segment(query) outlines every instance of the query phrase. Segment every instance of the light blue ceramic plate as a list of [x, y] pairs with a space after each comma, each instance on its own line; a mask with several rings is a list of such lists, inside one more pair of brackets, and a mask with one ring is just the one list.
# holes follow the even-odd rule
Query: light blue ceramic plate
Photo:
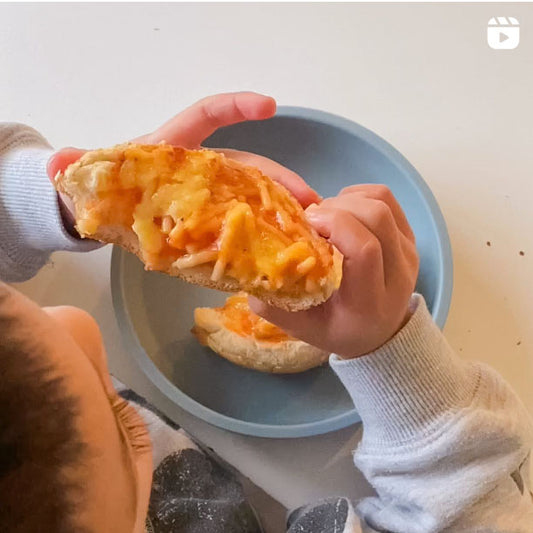
[[[226, 294], [194, 286], [158, 273], [145, 272], [137, 258], [116, 247], [113, 252], [111, 274], [114, 305], [127, 348], [150, 380], [172, 401], [205, 421], [235, 432], [265, 437], [299, 437], [328, 432], [358, 422], [359, 418], [347, 393], [327, 366], [296, 375], [268, 375], [235, 366], [198, 344], [190, 332], [195, 307], [222, 304]], [[294, 107], [281, 107], [275, 117], [267, 121], [244, 123], [219, 130], [205, 144], [212, 147], [231, 147], [265, 155], [298, 172], [323, 196], [335, 195], [342, 187], [361, 182], [384, 183], [390, 187], [404, 209], [416, 235], [421, 261], [417, 290], [423, 294], [437, 324], [442, 327], [447, 317], [452, 287], [452, 256], [445, 222], [431, 191], [411, 164], [387, 142], [368, 130], [346, 119], [316, 110]]]

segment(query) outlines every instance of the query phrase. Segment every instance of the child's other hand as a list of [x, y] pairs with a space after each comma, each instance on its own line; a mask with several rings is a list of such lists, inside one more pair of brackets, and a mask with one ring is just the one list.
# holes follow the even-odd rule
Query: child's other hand
[[310, 206], [306, 212], [309, 220], [316, 230], [337, 247], [344, 256], [342, 281], [339, 289], [324, 304], [306, 311], [293, 313], [270, 307], [254, 298], [250, 299], [252, 309], [261, 316], [279, 326], [292, 335], [311, 344], [346, 358], [353, 358], [369, 353], [384, 344], [407, 322], [409, 301], [417, 279], [419, 261], [413, 233], [401, 208], [387, 187], [380, 185], [355, 185], [342, 190], [337, 197], [324, 200], [319, 206]]
[[[132, 142], [147, 144], [157, 144], [163, 141], [172, 145], [193, 149], [201, 148], [201, 143], [218, 129], [233, 124], [249, 120], [263, 120], [272, 117], [276, 110], [276, 103], [273, 98], [252, 92], [240, 92], [214, 95], [200, 100], [171, 119], [153, 132], [134, 139]], [[288, 188], [304, 207], [320, 200], [316, 192], [311, 189], [300, 176], [272, 160], [255, 154], [233, 150], [217, 150], [242, 163], [259, 168], [265, 174]], [[75, 148], [65, 148], [53, 154], [48, 163], [48, 176], [52, 182], [57, 173], [66, 169], [68, 165], [77, 161], [87, 151]], [[70, 199], [60, 193], [60, 204], [65, 225], [69, 231], [73, 231], [74, 209]]]

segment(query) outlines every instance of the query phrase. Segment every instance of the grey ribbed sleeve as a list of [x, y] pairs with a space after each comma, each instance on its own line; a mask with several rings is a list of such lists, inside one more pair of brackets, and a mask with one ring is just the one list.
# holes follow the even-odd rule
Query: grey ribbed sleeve
[[53, 152], [46, 140], [34, 129], [20, 124], [0, 123], [0, 279], [7, 281], [23, 281], [33, 276], [48, 260], [51, 252], [58, 250], [87, 251], [99, 247], [98, 243], [74, 238], [64, 229], [58, 203], [57, 195], [46, 174], [47, 161]]
[[533, 504], [530, 492], [529, 470], [533, 432], [531, 420], [525, 408], [505, 381], [495, 371], [484, 365], [464, 361], [455, 354], [433, 321], [421, 296], [415, 295], [412, 301], [413, 315], [407, 325], [390, 341], [373, 353], [353, 360], [344, 360], [332, 354], [330, 363], [350, 394], [363, 422], [363, 437], [353, 460], [376, 490], [378, 496], [364, 499], [358, 506], [359, 516], [374, 529], [400, 533], [421, 533], [481, 531], [489, 533], [533, 533]]

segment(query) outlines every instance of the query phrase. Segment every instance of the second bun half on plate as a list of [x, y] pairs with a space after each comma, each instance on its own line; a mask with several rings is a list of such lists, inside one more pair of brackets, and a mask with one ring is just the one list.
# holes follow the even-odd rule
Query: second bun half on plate
[[192, 331], [200, 343], [210, 348], [219, 355], [240, 366], [268, 373], [299, 373], [321, 365], [328, 360], [329, 353], [290, 336], [281, 329], [253, 313], [249, 307], [247, 294], [241, 293], [228, 297], [224, 306], [216, 308], [197, 308], [194, 313], [195, 325]]

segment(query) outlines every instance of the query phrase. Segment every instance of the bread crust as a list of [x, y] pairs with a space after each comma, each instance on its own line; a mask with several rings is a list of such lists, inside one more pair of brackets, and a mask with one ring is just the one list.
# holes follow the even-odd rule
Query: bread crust
[[328, 359], [329, 353], [296, 339], [290, 339], [278, 342], [270, 342], [260, 341], [250, 336], [242, 336], [224, 326], [222, 314], [215, 308], [196, 308], [195, 313], [195, 325], [192, 332], [202, 344], [212, 349], [215, 353], [240, 366], [264, 372], [280, 374], [299, 373], [324, 364]]
[[[326, 281], [319, 291], [312, 293], [294, 289], [293, 291], [269, 290], [249, 284], [243, 284], [231, 277], [225, 276], [215, 282], [211, 278], [213, 268], [208, 265], [201, 265], [196, 267], [182, 268], [172, 265], [166, 270], [160, 270], [171, 276], [178, 277], [188, 282], [206, 287], [229, 292], [237, 292], [243, 290], [270, 305], [289, 311], [302, 311], [325, 302], [339, 285], [341, 255], [335, 250], [334, 259], [335, 265]], [[72, 199], [77, 213], [81, 206], [90, 201], [97, 201], [97, 194], [90, 189], [90, 185], [79, 186], [76, 176], [78, 170], [97, 162], [108, 161], [117, 161], [126, 144], [114, 148], [97, 150], [87, 153], [77, 162], [69, 166], [64, 173], [58, 173], [55, 179], [55, 183], [57, 190], [68, 195]], [[80, 232], [82, 238], [93, 238], [105, 243], [110, 243], [118, 245], [137, 256], [143, 262], [143, 257], [137, 236], [131, 227], [114, 225], [100, 225], [96, 231], [89, 236]], [[244, 169], [249, 168], [236, 161], [224, 158], [229, 166]]]

